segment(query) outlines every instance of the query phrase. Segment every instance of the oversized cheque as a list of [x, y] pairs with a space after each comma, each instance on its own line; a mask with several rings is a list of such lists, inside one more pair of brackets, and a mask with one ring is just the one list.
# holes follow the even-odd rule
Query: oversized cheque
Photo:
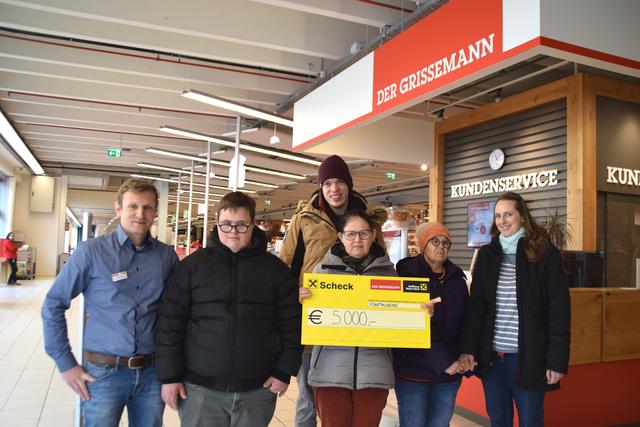
[[419, 306], [429, 301], [428, 286], [429, 278], [319, 274], [304, 273], [303, 286], [312, 290], [312, 296], [303, 300], [302, 323], [302, 343], [308, 345], [323, 345], [367, 347], [430, 348], [430, 321], [426, 310]]

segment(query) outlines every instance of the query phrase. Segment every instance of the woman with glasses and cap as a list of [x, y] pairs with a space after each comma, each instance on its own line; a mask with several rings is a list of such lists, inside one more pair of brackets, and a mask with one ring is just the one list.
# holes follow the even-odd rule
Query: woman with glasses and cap
[[447, 427], [452, 417], [457, 393], [461, 383], [462, 368], [458, 361], [461, 352], [458, 342], [463, 324], [469, 297], [465, 276], [462, 270], [448, 259], [449, 250], [452, 244], [450, 233], [446, 227], [438, 223], [428, 223], [420, 225], [416, 232], [421, 253], [413, 257], [409, 257], [399, 261], [396, 266], [398, 274], [405, 277], [429, 277], [429, 296], [433, 304], [431, 323], [431, 347], [427, 349], [393, 349], [393, 355], [395, 378], [395, 391], [398, 402], [398, 409], [401, 426], [424, 427]]
[[[323, 427], [347, 426], [360, 427], [367, 427], [379, 425], [388, 394], [394, 382], [391, 350], [382, 348], [324, 346], [316, 345], [313, 349], [308, 380], [313, 389], [316, 405]], [[315, 267], [314, 273], [352, 275], [381, 276], [396, 276], [396, 272], [385, 250], [376, 243], [376, 225], [373, 219], [363, 211], [348, 211], [341, 219], [339, 226], [338, 241], [329, 249], [321, 263]], [[312, 291], [307, 288], [299, 288], [300, 301], [310, 296]]]

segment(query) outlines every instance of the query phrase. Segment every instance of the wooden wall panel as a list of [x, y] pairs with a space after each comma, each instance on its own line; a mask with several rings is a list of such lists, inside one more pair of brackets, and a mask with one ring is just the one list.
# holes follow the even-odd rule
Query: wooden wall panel
[[630, 289], [608, 289], [604, 291], [604, 310], [603, 357], [603, 361], [640, 359], [640, 290]]
[[449, 118], [438, 124], [436, 132], [443, 134], [456, 131], [488, 121], [501, 118], [517, 112], [543, 105], [566, 97], [568, 89], [568, 79], [563, 79], [548, 84], [504, 99], [498, 103], [488, 104], [475, 110]]
[[[441, 134], [436, 130], [436, 136], [434, 144], [434, 165], [430, 168], [429, 175], [429, 222], [443, 222], [443, 201], [444, 181], [443, 177], [444, 165], [444, 134]], [[436, 123], [436, 129], [438, 128], [439, 123]]]
[[[452, 186], [465, 183], [554, 169], [558, 171], [558, 184], [550, 187], [526, 189], [520, 192], [527, 201], [532, 217], [541, 224], [548, 215], [558, 212], [561, 216], [566, 214], [567, 194], [566, 190], [567, 182], [566, 150], [567, 144], [566, 106], [563, 99], [513, 114], [509, 116], [472, 126], [459, 131], [449, 133], [445, 136], [444, 151], [444, 166], [442, 176], [443, 186], [442, 198], [443, 213], [442, 222], [448, 227], [454, 244], [449, 253], [450, 260], [465, 269], [469, 269], [474, 249], [467, 247], [468, 231], [468, 221], [467, 208], [470, 203], [494, 201], [501, 193], [485, 194], [455, 198], [451, 197]], [[504, 151], [506, 158], [504, 166], [498, 171], [491, 170], [488, 163], [488, 155], [494, 148], [500, 148]]]
[[603, 304], [602, 306], [603, 292], [601, 289], [571, 289], [571, 342], [570, 365], [600, 362], [602, 357], [602, 330]]
[[[438, 123], [435, 129], [436, 154], [444, 153], [443, 137], [450, 133], [508, 116], [562, 99], [566, 99], [567, 109], [567, 220], [574, 239], [569, 248], [573, 250], [596, 251], [596, 197], [596, 114], [595, 101], [597, 94], [623, 100], [640, 103], [640, 85], [629, 82], [612, 79], [600, 76], [580, 73], [507, 98], [498, 103], [486, 105], [473, 111], [455, 116]], [[431, 175], [430, 188], [430, 206], [431, 220], [443, 222], [444, 176], [444, 160], [436, 156], [434, 168], [438, 173]]]
[[573, 239], [568, 248], [573, 250], [596, 251], [596, 145], [595, 134], [595, 97], [592, 86], [588, 84], [589, 76], [579, 74], [568, 79], [567, 110], [567, 165], [568, 169], [567, 178], [567, 219]]

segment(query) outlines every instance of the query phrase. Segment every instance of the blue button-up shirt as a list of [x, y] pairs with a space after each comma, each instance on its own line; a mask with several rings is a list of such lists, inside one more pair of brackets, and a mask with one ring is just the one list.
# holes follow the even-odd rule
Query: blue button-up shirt
[[179, 260], [172, 247], [149, 237], [142, 247], [136, 249], [120, 225], [115, 232], [79, 244], [76, 250], [54, 282], [46, 297], [42, 309], [44, 332], [45, 350], [54, 360], [61, 373], [77, 365], [69, 343], [65, 313], [74, 297], [82, 293], [84, 297], [87, 316], [84, 333], [84, 350], [110, 355], [125, 356], [154, 353], [154, 327], [156, 319], [156, 309], [165, 281]]

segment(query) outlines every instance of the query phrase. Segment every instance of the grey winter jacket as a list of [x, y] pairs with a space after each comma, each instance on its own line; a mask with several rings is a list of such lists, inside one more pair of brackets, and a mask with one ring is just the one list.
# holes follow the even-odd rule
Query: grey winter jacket
[[[338, 387], [351, 389], [376, 388], [392, 389], [394, 384], [394, 375], [391, 349], [381, 348], [332, 346], [316, 346], [313, 349], [308, 380], [309, 384], [314, 387]], [[343, 243], [337, 242], [330, 249], [321, 263], [316, 266], [313, 273], [332, 274], [357, 274], [355, 270], [344, 263], [343, 258], [345, 254]], [[391, 261], [383, 248], [374, 243], [370, 251], [374, 258], [361, 274], [376, 276], [397, 276], [396, 272]]]

